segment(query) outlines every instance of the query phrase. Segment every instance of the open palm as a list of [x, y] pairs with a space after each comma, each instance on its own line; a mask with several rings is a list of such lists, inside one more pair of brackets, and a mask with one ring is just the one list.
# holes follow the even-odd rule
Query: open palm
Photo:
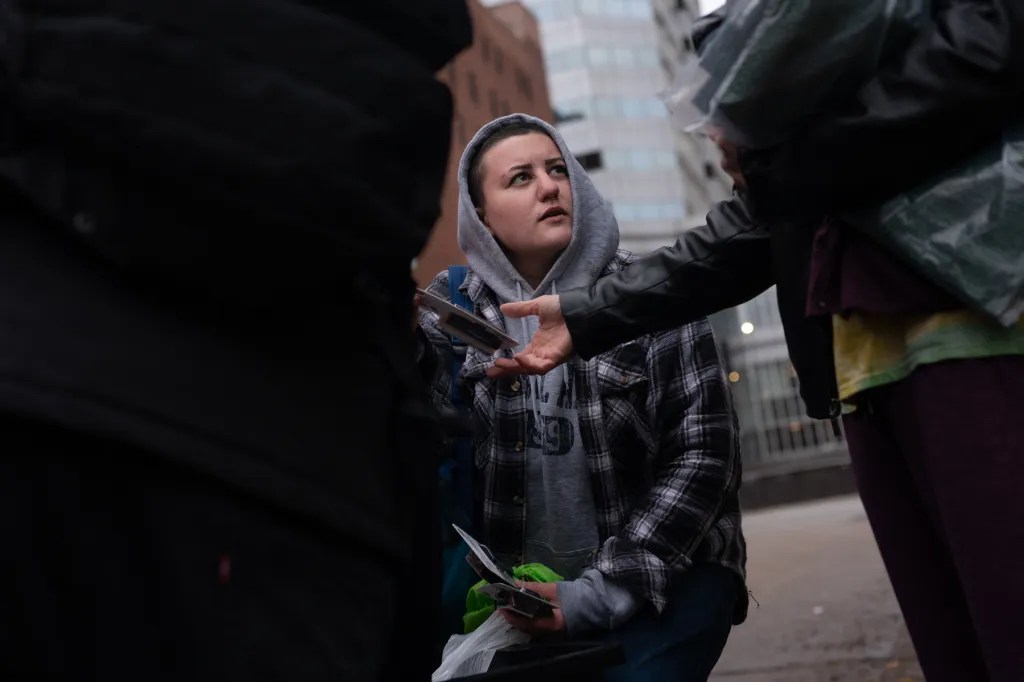
[[512, 358], [499, 358], [488, 372], [490, 377], [497, 377], [521, 374], [545, 374], [568, 359], [572, 355], [573, 349], [572, 339], [561, 310], [559, 296], [545, 295], [529, 301], [505, 304], [501, 306], [502, 313], [508, 317], [519, 318], [534, 315], [539, 317], [539, 328], [527, 346]]

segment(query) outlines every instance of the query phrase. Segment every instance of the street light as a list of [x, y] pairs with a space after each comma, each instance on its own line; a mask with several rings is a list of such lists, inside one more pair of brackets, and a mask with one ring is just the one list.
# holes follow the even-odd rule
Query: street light
[[749, 321], [741, 324], [740, 330], [744, 334], [748, 335], [753, 333], [754, 329], [754, 325]]

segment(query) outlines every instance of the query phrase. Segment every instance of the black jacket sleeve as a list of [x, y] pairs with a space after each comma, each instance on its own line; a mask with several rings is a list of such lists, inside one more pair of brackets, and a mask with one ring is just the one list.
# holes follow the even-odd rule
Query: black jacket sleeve
[[601, 278], [590, 287], [566, 291], [560, 295], [561, 305], [577, 354], [587, 359], [622, 342], [647, 333], [669, 329], [748, 300], [773, 285], [769, 232], [767, 228], [754, 222], [743, 200], [737, 197], [714, 207], [707, 217], [706, 225], [686, 231], [674, 245], [654, 251], [616, 274]]
[[902, 53], [885, 65], [844, 110], [807, 127], [799, 136], [774, 149], [741, 153], [741, 162], [755, 210], [760, 218], [785, 217], [839, 211], [877, 203], [926, 180], [928, 176], [955, 164], [996, 138], [1008, 123], [1024, 112], [1024, 4], [1018, 0], [950, 0], [936, 9], [931, 21]]

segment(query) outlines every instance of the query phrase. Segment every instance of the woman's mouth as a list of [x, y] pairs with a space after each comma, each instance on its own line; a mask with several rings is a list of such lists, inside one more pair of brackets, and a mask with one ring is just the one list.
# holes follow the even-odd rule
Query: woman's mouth
[[554, 217], [559, 216], [564, 216], [568, 215], [566, 210], [560, 207], [551, 207], [542, 214], [540, 218], [541, 221]]

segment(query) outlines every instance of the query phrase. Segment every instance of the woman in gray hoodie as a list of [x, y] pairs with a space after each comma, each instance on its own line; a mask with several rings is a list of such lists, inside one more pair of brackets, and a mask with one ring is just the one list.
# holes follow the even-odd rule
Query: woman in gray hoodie
[[[737, 493], [741, 476], [735, 415], [708, 321], [627, 342], [586, 362], [576, 357], [541, 377], [491, 379], [486, 374], [497, 356], [469, 347], [457, 377], [451, 375], [452, 339], [438, 327], [438, 316], [425, 310], [420, 316], [436, 403], [449, 402], [452, 381], [457, 381], [473, 422], [478, 525], [487, 545], [507, 565], [541, 562], [566, 578], [561, 583], [527, 586], [559, 604], [552, 616], [528, 620], [504, 613], [513, 624], [534, 634], [565, 633], [570, 637], [609, 638], [622, 644], [628, 661], [608, 674], [610, 680], [706, 680], [733, 626], [746, 617], [745, 555]], [[516, 114], [497, 119], [480, 130], [465, 150], [460, 165], [459, 242], [470, 267], [460, 290], [472, 301], [474, 312], [526, 344], [536, 329], [536, 318], [503, 319], [499, 305], [588, 284], [627, 265], [632, 256], [618, 249], [618, 228], [611, 209], [553, 127], [533, 117]], [[430, 292], [449, 299], [448, 271], [444, 271], [429, 286]]]

